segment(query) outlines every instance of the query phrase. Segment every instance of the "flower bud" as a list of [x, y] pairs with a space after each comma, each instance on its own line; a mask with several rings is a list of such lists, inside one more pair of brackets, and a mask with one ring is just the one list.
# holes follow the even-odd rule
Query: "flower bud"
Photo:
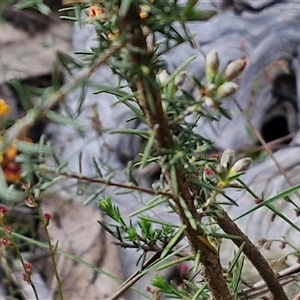
[[214, 109], [218, 106], [217, 105], [216, 101], [211, 98], [207, 96], [205, 96], [204, 99], [205, 104], [209, 107]]
[[247, 170], [250, 166], [252, 162], [252, 159], [249, 157], [244, 157], [246, 158], [239, 159], [233, 166], [230, 171], [236, 173], [242, 172]]
[[234, 79], [241, 74], [245, 67], [247, 63], [248, 62], [244, 59], [238, 59], [228, 64], [228, 65], [225, 70], [224, 75], [225, 80], [230, 81]]
[[225, 179], [227, 174], [227, 170], [220, 164], [218, 164], [215, 169], [215, 170], [219, 177], [223, 180]]
[[233, 162], [235, 155], [234, 151], [231, 149], [227, 149], [225, 150], [224, 150], [221, 156], [220, 163], [227, 171], [231, 166]]
[[25, 263], [24, 266], [25, 271], [27, 275], [31, 275], [32, 273], [32, 264], [30, 263]]
[[160, 72], [159, 72], [157, 76], [159, 81], [163, 87], [164, 86], [167, 84], [167, 83], [169, 79], [169, 75], [165, 69], [164, 69]]
[[184, 71], [180, 71], [175, 77], [174, 81], [174, 85], [177, 87], [180, 87], [184, 82], [187, 76], [187, 73]]
[[219, 65], [219, 60], [218, 53], [215, 51], [217, 50], [212, 50], [207, 54], [206, 59], [205, 73], [208, 83], [212, 83], [214, 78], [216, 75], [218, 71]]
[[237, 91], [238, 87], [238, 85], [236, 83], [232, 82], [225, 82], [217, 89], [217, 93], [220, 98], [225, 98], [233, 94]]

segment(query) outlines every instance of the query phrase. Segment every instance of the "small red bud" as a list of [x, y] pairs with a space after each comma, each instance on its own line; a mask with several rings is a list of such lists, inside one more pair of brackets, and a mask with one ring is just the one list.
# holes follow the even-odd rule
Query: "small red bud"
[[204, 169], [205, 175], [209, 176], [212, 176], [214, 174], [213, 170], [209, 167], [207, 167]]
[[146, 289], [146, 291], [151, 293], [152, 291], [151, 287], [149, 286], [147, 286]]
[[7, 234], [11, 234], [13, 231], [11, 227], [12, 226], [7, 226], [9, 225], [5, 226], [5, 230]]
[[180, 271], [182, 275], [187, 274], [189, 272], [190, 268], [188, 264], [183, 263], [183, 264], [180, 265]]
[[214, 159], [218, 160], [219, 158], [219, 154], [215, 153], [213, 153], [209, 156], [213, 159]]
[[284, 242], [282, 242], [279, 246], [280, 249], [284, 249], [286, 247], [286, 243]]
[[0, 206], [0, 214], [4, 214], [3, 215], [8, 211], [6, 207], [2, 206]]
[[52, 217], [53, 216], [49, 213], [45, 213], [44, 216], [44, 227], [47, 227], [49, 224], [49, 222]]
[[30, 284], [30, 280], [27, 274], [24, 273], [23, 276], [23, 281], [28, 282], [26, 283]]
[[32, 273], [32, 264], [30, 263], [25, 263], [24, 265], [25, 271], [27, 275], [31, 275]]
[[270, 218], [270, 222], [274, 222], [276, 215], [277, 214], [273, 213]]
[[259, 198], [255, 199], [254, 198], [254, 203], [257, 204], [261, 204], [259, 203], [263, 202], [263, 200]]
[[45, 220], [50, 220], [52, 217], [53, 216], [49, 213], [45, 213], [44, 216]]
[[4, 246], [8, 246], [12, 245], [11, 241], [6, 237], [3, 237], [1, 241], [1, 244]]
[[261, 246], [262, 246], [268, 241], [264, 238], [262, 238], [258, 240], [258, 244]]
[[25, 203], [28, 207], [33, 208], [34, 207], [34, 203], [32, 199], [29, 197], [25, 200]]

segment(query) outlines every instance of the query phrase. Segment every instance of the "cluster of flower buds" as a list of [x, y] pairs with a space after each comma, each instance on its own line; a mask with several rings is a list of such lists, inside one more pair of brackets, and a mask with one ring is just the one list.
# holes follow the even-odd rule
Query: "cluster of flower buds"
[[206, 86], [200, 90], [200, 94], [203, 98], [206, 105], [213, 108], [217, 108], [219, 105], [219, 101], [234, 94], [238, 90], [238, 85], [234, 82], [232, 80], [236, 79], [243, 71], [245, 69], [247, 62], [245, 59], [238, 59], [228, 64], [223, 73], [219, 73], [219, 66], [220, 62], [218, 54], [215, 50], [211, 50], [208, 54], [206, 58], [205, 71], [207, 82], [207, 86]]
[[248, 157], [242, 158], [238, 160], [234, 163], [235, 158], [235, 154], [233, 150], [231, 149], [226, 149], [222, 154], [220, 160], [220, 164], [217, 165], [215, 171], [219, 180], [218, 185], [219, 187], [223, 187], [228, 186], [231, 181], [235, 179], [246, 171], [250, 166], [252, 162], [251, 158]]

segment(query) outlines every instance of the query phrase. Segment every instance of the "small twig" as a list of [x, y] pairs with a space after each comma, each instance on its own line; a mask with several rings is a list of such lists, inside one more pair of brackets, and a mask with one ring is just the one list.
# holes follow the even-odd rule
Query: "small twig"
[[[279, 171], [282, 175], [290, 187], [293, 187], [291, 180], [287, 174], [280, 165], [269, 147], [269, 146], [264, 140], [260, 133], [258, 131], [253, 125], [250, 120], [244, 112], [241, 106], [235, 97], [232, 97], [233, 102], [234, 102], [238, 109], [242, 114], [261, 144], [267, 152], [270, 157]], [[300, 194], [297, 192], [295, 192], [295, 194], [298, 198], [300, 201]]]
[[[266, 283], [263, 281], [259, 281], [252, 286], [244, 289], [240, 292], [240, 299], [244, 299], [242, 295], [245, 295], [247, 299], [256, 299], [265, 295], [269, 293], [269, 289], [266, 287]], [[296, 281], [296, 279], [299, 275], [300, 271], [300, 265], [298, 264], [279, 272], [277, 275], [277, 277], [281, 285], [284, 286]], [[297, 298], [292, 299], [296, 300]]]
[[[156, 245], [151, 245], [144, 244], [139, 246], [139, 247], [146, 252], [155, 252], [160, 253], [165, 249], [163, 248], [159, 247]], [[113, 244], [119, 246], [123, 248], [132, 248], [136, 249], [137, 248], [136, 245], [124, 242], [113, 242]]]
[[[297, 132], [292, 132], [285, 136], [274, 140], [265, 144], [271, 149], [280, 149], [284, 147], [291, 147], [288, 145], [283, 145], [281, 144], [287, 141], [296, 136]], [[263, 145], [261, 146], [253, 146], [242, 148], [241, 151], [249, 151], [253, 152], [265, 150], [265, 146]]]
[[138, 270], [129, 277], [117, 290], [112, 296], [107, 299], [108, 300], [115, 300], [133, 286], [133, 284], [137, 282], [140, 278], [144, 276], [145, 275], [141, 272], [144, 270], [148, 267], [153, 263], [159, 259], [160, 255], [160, 253], [156, 253], [151, 257], [143, 264], [142, 268]]
[[4, 136], [5, 145], [1, 146], [0, 152], [3, 152], [4, 148], [13, 140], [19, 138], [25, 132], [32, 127], [38, 118], [44, 113], [50, 110], [63, 100], [73, 89], [77, 87], [83, 82], [89, 78], [97, 69], [108, 61], [110, 57], [114, 56], [126, 43], [122, 43], [111, 48], [108, 52], [101, 56], [89, 67], [84, 68], [79, 74], [69, 82], [61, 87], [58, 91], [50, 95], [50, 97], [35, 106], [34, 108], [27, 112], [26, 116], [19, 120], [12, 126], [7, 130]]
[[107, 186], [112, 186], [121, 188], [134, 190], [139, 192], [148, 194], [153, 195], [159, 195], [170, 198], [174, 199], [175, 196], [172, 193], [168, 192], [161, 191], [148, 188], [141, 187], [130, 183], [126, 184], [118, 182], [111, 181], [103, 178], [92, 178], [77, 174], [70, 174], [63, 172], [58, 173], [52, 170], [48, 169], [45, 171], [50, 174], [59, 175], [63, 176], [67, 178], [75, 179], [85, 181], [92, 183], [96, 183], [103, 184]]

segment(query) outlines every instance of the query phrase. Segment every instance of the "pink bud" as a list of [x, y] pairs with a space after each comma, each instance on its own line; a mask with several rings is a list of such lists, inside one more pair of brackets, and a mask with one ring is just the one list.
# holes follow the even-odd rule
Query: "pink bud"
[[25, 263], [24, 265], [25, 271], [27, 275], [31, 275], [32, 273], [32, 264], [30, 263]]
[[34, 203], [32, 199], [29, 197], [25, 200], [25, 203], [28, 207], [33, 208], [34, 207]]
[[0, 214], [4, 214], [3, 215], [7, 212], [7, 208], [3, 206], [0, 206]]
[[52, 217], [53, 216], [49, 213], [45, 213], [44, 216], [44, 227], [47, 227], [49, 224], [49, 222]]

